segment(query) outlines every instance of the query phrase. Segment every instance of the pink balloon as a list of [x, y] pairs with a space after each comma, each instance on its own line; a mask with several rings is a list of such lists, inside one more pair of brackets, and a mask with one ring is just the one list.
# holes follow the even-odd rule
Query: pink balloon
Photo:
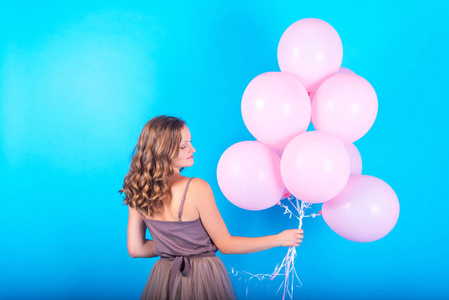
[[[356, 74], [356, 73], [349, 69], [344, 67], [340, 67], [338, 73], [336, 74]], [[311, 105], [313, 102], [313, 98], [315, 94], [316, 93], [312, 92], [310, 93], [309, 94], [310, 99], [311, 101]], [[314, 123], [313, 120], [313, 113], [311, 117], [311, 122]]]
[[267, 146], [257, 141], [244, 141], [235, 144], [228, 148], [222, 155], [218, 163], [217, 174], [218, 183], [221, 190], [227, 199], [235, 205], [241, 208], [249, 210], [260, 210], [268, 208], [278, 203], [283, 194], [284, 188], [280, 173], [280, 159], [274, 151]]
[[282, 198], [283, 199], [290, 197], [291, 193], [289, 192], [287, 188], [285, 188], [283, 193]]
[[[315, 92], [311, 92], [310, 91], [309, 96], [311, 103], [311, 107], [313, 104], [313, 99], [315, 95]], [[313, 115], [311, 112], [311, 123], [313, 123]]]
[[354, 144], [351, 144], [353, 143], [345, 145], [345, 146], [349, 156], [350, 162], [350, 175], [361, 175], [362, 171], [362, 159], [360, 153]]
[[338, 74], [326, 80], [318, 89], [313, 99], [312, 110], [313, 123], [316, 130], [325, 131], [333, 134], [339, 138], [344, 144], [352, 143], [362, 137], [372, 126], [376, 117], [378, 108], [378, 102], [376, 93], [370, 83], [360, 76], [351, 74]]
[[319, 19], [311, 18], [306, 18], [298, 21], [289, 26], [282, 36], [278, 46], [278, 61], [281, 71], [293, 74], [305, 87], [310, 92], [314, 92], [324, 80], [338, 72], [342, 61], [343, 51], [341, 40], [336, 30], [328, 23]]
[[382, 180], [372, 176], [364, 175], [359, 175], [350, 177], [346, 186], [338, 196], [322, 205], [322, 216], [331, 229], [341, 236], [349, 240], [357, 242], [369, 242], [377, 240], [383, 237], [389, 233], [395, 225], [399, 216], [399, 204], [397, 196], [392, 188]]
[[241, 107], [243, 119], [246, 126], [251, 133], [256, 139], [265, 144], [280, 150], [284, 149], [290, 140], [299, 134], [306, 131], [310, 122], [311, 110], [310, 100], [306, 91], [299, 81], [289, 74], [278, 72], [268, 72], [258, 76], [251, 81], [244, 92], [242, 99]]
[[315, 131], [311, 131], [299, 135], [290, 142], [285, 149], [281, 159], [281, 175], [287, 189], [296, 197], [308, 203], [319, 203], [324, 202], [336, 196], [344, 187], [349, 177], [350, 168], [348, 154], [343, 144], [335, 137], [328, 133]]
[[271, 147], [271, 148], [278, 156], [280, 159], [282, 156], [283, 150], [281, 150]]
[[340, 70], [339, 68], [338, 74], [353, 74], [355, 75], [356, 73], [349, 69], [344, 67], [340, 67]]

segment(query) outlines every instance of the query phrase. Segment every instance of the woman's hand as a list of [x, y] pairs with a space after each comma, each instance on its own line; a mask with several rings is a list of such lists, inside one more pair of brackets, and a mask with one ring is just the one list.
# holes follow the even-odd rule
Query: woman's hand
[[303, 237], [303, 230], [301, 229], [289, 229], [291, 230], [286, 230], [276, 235], [278, 241], [278, 245], [280, 246], [289, 247], [295, 247], [299, 246], [302, 241]]

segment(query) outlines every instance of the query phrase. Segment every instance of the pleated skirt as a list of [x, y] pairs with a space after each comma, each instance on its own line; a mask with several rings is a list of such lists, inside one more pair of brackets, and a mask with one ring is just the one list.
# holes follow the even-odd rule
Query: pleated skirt
[[191, 258], [190, 261], [191, 272], [185, 277], [179, 272], [177, 272], [175, 282], [171, 292], [169, 289], [172, 262], [167, 260], [159, 259], [154, 265], [140, 298], [142, 300], [222, 300], [235, 299], [233, 288], [227, 271], [219, 257], [214, 256], [210, 257]]

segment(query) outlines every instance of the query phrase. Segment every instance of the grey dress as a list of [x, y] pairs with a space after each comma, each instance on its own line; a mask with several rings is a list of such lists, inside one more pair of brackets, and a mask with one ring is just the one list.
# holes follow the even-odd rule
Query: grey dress
[[186, 186], [178, 215], [178, 221], [162, 221], [146, 219], [142, 214], [144, 221], [155, 243], [155, 253], [162, 257], [155, 263], [142, 293], [140, 299], [198, 300], [207, 299], [235, 299], [234, 293], [228, 273], [221, 260], [215, 255], [217, 249], [204, 227], [200, 219], [185, 222], [181, 220], [182, 211], [188, 187], [192, 178], [190, 178]]

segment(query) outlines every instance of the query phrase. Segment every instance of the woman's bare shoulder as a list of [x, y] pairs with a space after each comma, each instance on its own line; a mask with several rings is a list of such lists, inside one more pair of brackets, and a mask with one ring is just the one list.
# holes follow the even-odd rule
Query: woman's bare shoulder
[[211, 188], [207, 181], [206, 181], [203, 179], [196, 177], [195, 177], [191, 180], [190, 187], [194, 192], [206, 192], [211, 191]]
[[199, 178], [196, 177], [192, 179], [189, 190], [190, 195], [193, 200], [193, 204], [196, 208], [208, 206], [214, 203], [214, 197], [213, 192], [209, 184], [206, 180]]

